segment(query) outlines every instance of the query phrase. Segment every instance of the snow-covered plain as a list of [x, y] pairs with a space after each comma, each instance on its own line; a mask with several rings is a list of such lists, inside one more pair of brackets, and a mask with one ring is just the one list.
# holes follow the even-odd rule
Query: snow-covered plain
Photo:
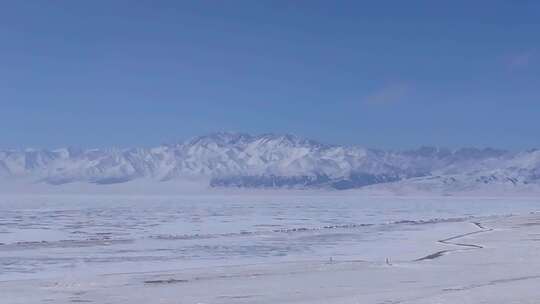
[[[530, 213], [540, 209], [540, 198], [458, 198], [366, 197], [338, 192], [294, 192], [283, 194], [267, 192], [238, 193], [174, 196], [76, 195], [0, 195], [0, 292], [3, 303], [64, 303], [83, 302], [106, 303], [484, 303], [538, 303], [540, 292], [532, 287], [540, 283], [540, 258], [537, 253], [540, 248], [540, 216]], [[492, 291], [507, 286], [516, 291], [498, 296]]]

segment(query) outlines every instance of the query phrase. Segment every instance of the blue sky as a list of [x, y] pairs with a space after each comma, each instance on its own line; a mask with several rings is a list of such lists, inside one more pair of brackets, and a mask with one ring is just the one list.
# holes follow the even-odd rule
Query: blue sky
[[489, 146], [513, 149], [540, 148], [540, 1], [123, 1], [13, 1], [0, 3], [0, 147], [56, 147], [68, 145], [86, 147], [131, 146], [150, 146], [216, 131], [226, 131], [292, 133], [330, 143], [399, 149], [427, 145], [455, 147], [468, 146]]

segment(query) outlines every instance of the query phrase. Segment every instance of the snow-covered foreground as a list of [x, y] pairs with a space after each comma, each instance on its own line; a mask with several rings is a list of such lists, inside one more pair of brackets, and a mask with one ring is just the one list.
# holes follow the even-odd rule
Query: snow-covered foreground
[[6, 196], [0, 198], [0, 291], [3, 303], [64, 303], [83, 302], [106, 303], [483, 303], [538, 303], [540, 291], [536, 287], [540, 282], [540, 216], [531, 212], [540, 210], [540, 200], [530, 199], [428, 198], [363, 198], [327, 195], [246, 196], [248, 195], [169, 197], [84, 196], [80, 195]]

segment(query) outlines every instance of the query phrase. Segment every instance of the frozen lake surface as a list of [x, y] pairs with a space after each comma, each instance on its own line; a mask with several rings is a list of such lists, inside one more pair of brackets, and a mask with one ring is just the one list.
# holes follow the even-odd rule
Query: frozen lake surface
[[[359, 198], [339, 196], [281, 196], [271, 197], [253, 196], [135, 197], [113, 196], [13, 196], [0, 198], [0, 281], [68, 276], [75, 277], [111, 273], [159, 271], [200, 267], [317, 260], [381, 260], [394, 255], [395, 250], [415, 252], [414, 245], [407, 243], [413, 231], [418, 239], [437, 222], [458, 222], [471, 217], [484, 217], [494, 215], [523, 214], [540, 209], [539, 201], [528, 199], [439, 198], [435, 199], [407, 198]], [[396, 249], [397, 240], [403, 242]]]

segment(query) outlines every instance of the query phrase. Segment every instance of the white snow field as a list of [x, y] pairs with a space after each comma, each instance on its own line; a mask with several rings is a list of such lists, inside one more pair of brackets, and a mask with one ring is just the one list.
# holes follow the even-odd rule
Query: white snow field
[[64, 195], [0, 195], [0, 304], [57, 303], [187, 303], [505, 303], [538, 303], [540, 299], [540, 216], [540, 198], [433, 198], [362, 197], [325, 192], [301, 192], [271, 195], [267, 192], [180, 196]]

